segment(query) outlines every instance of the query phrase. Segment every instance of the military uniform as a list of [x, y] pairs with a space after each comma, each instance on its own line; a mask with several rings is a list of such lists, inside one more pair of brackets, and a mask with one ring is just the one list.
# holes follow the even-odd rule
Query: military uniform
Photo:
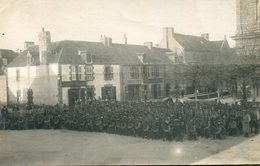
[[1, 115], [2, 121], [3, 129], [6, 129], [6, 123], [8, 116], [8, 110], [5, 105], [1, 110]]
[[141, 120], [137, 119], [135, 122], [135, 127], [134, 125], [135, 133], [135, 137], [140, 137], [141, 135], [141, 131], [142, 125]]
[[162, 129], [163, 127], [163, 140], [165, 141], [166, 140], [171, 141], [172, 139], [171, 126], [169, 121], [167, 120], [165, 120]]
[[190, 122], [188, 126], [188, 139], [191, 140], [197, 140], [197, 135], [195, 123], [193, 120], [190, 120]]
[[250, 128], [250, 124], [251, 118], [248, 112], [245, 112], [244, 116], [243, 117], [243, 133], [245, 137], [248, 137], [249, 136]]

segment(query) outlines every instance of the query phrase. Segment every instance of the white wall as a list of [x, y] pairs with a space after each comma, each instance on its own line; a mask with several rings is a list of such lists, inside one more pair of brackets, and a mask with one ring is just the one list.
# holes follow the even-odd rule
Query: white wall
[[0, 104], [6, 104], [7, 102], [7, 90], [6, 79], [6, 75], [0, 75]]
[[111, 85], [116, 87], [116, 96], [118, 101], [121, 100], [121, 94], [120, 96], [121, 91], [120, 84], [120, 66], [118, 65], [111, 65], [113, 69], [113, 79], [108, 81], [104, 80], [104, 65], [93, 65], [94, 69], [93, 68], [94, 74], [94, 79], [93, 81], [89, 81], [88, 80], [87, 85], [94, 85], [95, 89], [96, 98], [97, 100], [99, 96], [101, 99], [102, 95], [101, 88], [105, 86], [103, 85]]
[[[57, 77], [58, 71], [58, 64], [49, 64], [51, 65], [32, 66], [20, 67], [14, 68], [16, 67], [8, 68], [8, 78], [9, 98], [9, 102], [12, 103], [17, 103], [17, 90], [21, 90], [21, 94], [20, 103], [26, 103], [27, 101], [27, 92], [28, 88], [33, 90], [33, 94], [34, 104], [41, 105], [39, 104], [53, 105], [57, 103], [58, 103], [58, 81]], [[20, 70], [20, 81], [16, 81], [16, 70]]]

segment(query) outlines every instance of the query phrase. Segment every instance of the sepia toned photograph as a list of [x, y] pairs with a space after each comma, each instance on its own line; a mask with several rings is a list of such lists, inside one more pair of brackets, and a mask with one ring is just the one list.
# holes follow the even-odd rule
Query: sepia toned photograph
[[0, 0], [0, 165], [7, 166], [52, 165], [228, 165], [260, 164], [260, 137], [259, 133], [260, 117], [260, 1], [256, 0]]

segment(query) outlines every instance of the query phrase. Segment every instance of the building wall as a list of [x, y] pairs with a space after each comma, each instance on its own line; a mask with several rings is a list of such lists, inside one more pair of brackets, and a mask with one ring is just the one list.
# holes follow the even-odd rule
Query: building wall
[[6, 104], [7, 102], [7, 90], [6, 79], [6, 75], [0, 75], [0, 86], [1, 84], [0, 91], [0, 104]]
[[237, 0], [236, 3], [236, 10], [237, 22], [236, 35], [233, 40], [236, 40], [236, 52], [238, 55], [245, 56], [250, 56], [254, 55], [256, 56], [260, 56], [260, 34], [259, 36], [260, 28], [260, 2], [257, 0]]
[[[32, 88], [33, 92], [33, 98], [34, 104], [39, 105], [44, 104], [49, 105], [53, 105], [58, 103], [58, 77], [57, 79], [58, 71], [58, 64], [49, 64], [51, 65], [32, 66], [20, 67], [16, 67], [8, 68], [8, 78], [9, 102], [12, 103], [18, 103], [23, 104], [27, 103], [27, 90]], [[20, 79], [17, 80], [17, 70], [20, 71]], [[19, 90], [21, 95], [20, 96], [18, 100], [18, 92]]]
[[120, 74], [120, 66], [118, 65], [111, 65], [113, 69], [113, 79], [111, 80], [105, 80], [104, 77], [104, 65], [93, 65], [94, 79], [93, 81], [89, 81], [88, 80], [87, 85], [93, 85], [95, 89], [96, 99], [101, 98], [102, 98], [102, 94], [101, 89], [102, 87], [111, 85], [116, 87], [116, 97], [119, 102], [121, 99], [121, 95]]
[[[118, 65], [111, 65], [113, 69], [113, 79], [111, 80], [105, 80], [104, 77], [104, 69], [105, 65], [93, 65], [93, 73], [94, 79], [90, 81], [85, 81], [85, 82], [84, 86], [80, 86], [75, 88], [77, 88], [82, 87], [80, 88], [84, 88], [87, 86], [93, 86], [95, 90], [95, 98], [97, 99], [102, 98], [102, 87], [109, 86], [115, 86], [116, 88], [116, 97], [119, 102], [121, 100], [121, 96], [120, 71], [120, 66]], [[69, 65], [61, 65], [61, 72], [62, 82], [69, 82], [71, 81], [70, 76], [70, 67], [71, 65], [67, 64]], [[75, 87], [62, 87], [62, 98], [63, 104], [69, 104], [69, 99], [68, 90]], [[84, 65], [81, 66], [84, 67]], [[73, 84], [76, 85], [76, 84], [77, 83]]]
[[[139, 77], [137, 78], [131, 78], [130, 73], [130, 68], [134, 66], [134, 64], [133, 66], [123, 66], [122, 69], [122, 96], [123, 100], [128, 100], [128, 86], [136, 85], [136, 86], [140, 85], [140, 88], [139, 99], [143, 100], [145, 95], [144, 86], [147, 86], [147, 95], [148, 99], [153, 99], [152, 89], [152, 85], [160, 85], [160, 93], [159, 98], [165, 96], [164, 76], [165, 72], [165, 65], [147, 65], [149, 66], [149, 70], [150, 76], [145, 82], [145, 79], [143, 73], [143, 67], [144, 65], [135, 66], [136, 67], [138, 68], [139, 72]], [[151, 74], [151, 68], [155, 66], [157, 66], [159, 69], [159, 76], [157, 77], [152, 77]]]
[[237, 34], [243, 34], [252, 32], [259, 31], [260, 27], [259, 28], [260, 14], [260, 2], [257, 1], [259, 0], [236, 0], [236, 6], [237, 24]]

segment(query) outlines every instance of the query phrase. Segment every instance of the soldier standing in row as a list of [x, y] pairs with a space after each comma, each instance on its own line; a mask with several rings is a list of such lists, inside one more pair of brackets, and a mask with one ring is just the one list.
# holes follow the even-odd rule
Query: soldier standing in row
[[246, 109], [244, 112], [243, 121], [243, 135], [246, 137], [250, 136], [249, 135], [250, 128], [250, 124], [251, 118], [249, 113]]
[[1, 114], [3, 127], [4, 131], [6, 128], [6, 123], [8, 115], [8, 110], [6, 106], [4, 106], [1, 110]]

